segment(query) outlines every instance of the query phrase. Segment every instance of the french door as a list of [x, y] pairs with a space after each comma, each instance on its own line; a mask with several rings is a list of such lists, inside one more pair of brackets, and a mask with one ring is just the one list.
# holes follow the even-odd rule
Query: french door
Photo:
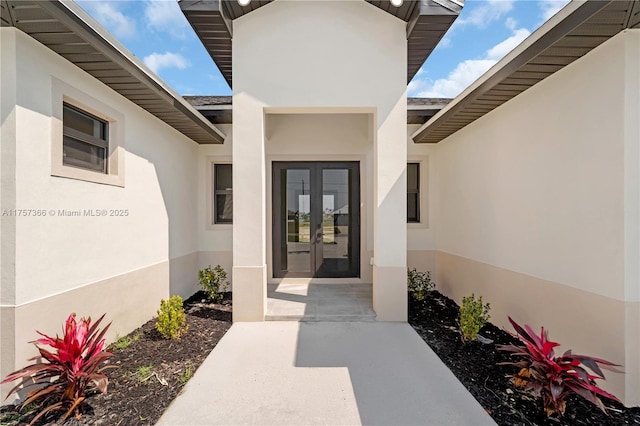
[[273, 267], [274, 277], [308, 277], [331, 278], [358, 277], [360, 270], [360, 219], [359, 162], [273, 162]]

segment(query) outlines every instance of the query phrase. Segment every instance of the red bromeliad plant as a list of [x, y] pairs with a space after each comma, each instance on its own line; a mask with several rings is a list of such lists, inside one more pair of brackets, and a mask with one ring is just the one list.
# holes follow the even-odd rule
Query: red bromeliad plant
[[[498, 363], [502, 365], [513, 365], [520, 368], [520, 371], [512, 376], [514, 385], [541, 397], [547, 417], [557, 413], [560, 417], [564, 414], [566, 406], [566, 397], [572, 393], [576, 394], [599, 407], [606, 415], [606, 409], [599, 395], [620, 402], [615, 396], [601, 389], [595, 384], [595, 379], [605, 379], [600, 367], [613, 371], [620, 372], [612, 366], [619, 366], [603, 359], [588, 356], [572, 354], [570, 349], [560, 357], [556, 357], [553, 348], [560, 345], [556, 342], [550, 341], [543, 327], [539, 336], [527, 325], [523, 328], [509, 317], [510, 321], [517, 333], [516, 337], [526, 346], [506, 345], [499, 345], [497, 349], [510, 352], [512, 356], [522, 357], [520, 361]], [[594, 374], [590, 374], [584, 367], [589, 368]]]
[[[80, 416], [79, 406], [85, 400], [87, 390], [94, 387], [106, 394], [108, 377], [101, 372], [105, 369], [99, 366], [112, 355], [110, 351], [105, 351], [105, 341], [104, 336], [110, 324], [100, 331], [98, 327], [104, 316], [103, 314], [95, 323], [91, 324], [91, 318], [81, 318], [78, 323], [73, 312], [66, 320], [63, 338], [51, 337], [39, 332], [42, 338], [33, 342], [41, 355], [30, 359], [31, 361], [43, 359], [44, 362], [30, 365], [9, 375], [2, 383], [23, 379], [9, 392], [8, 396], [21, 387], [37, 386], [28, 393], [25, 400], [21, 405], [21, 409], [33, 402], [45, 408], [32, 420], [32, 424], [47, 413], [58, 410], [66, 410], [63, 419], [67, 418], [74, 412], [76, 417]], [[49, 345], [54, 351], [44, 349], [38, 345]]]

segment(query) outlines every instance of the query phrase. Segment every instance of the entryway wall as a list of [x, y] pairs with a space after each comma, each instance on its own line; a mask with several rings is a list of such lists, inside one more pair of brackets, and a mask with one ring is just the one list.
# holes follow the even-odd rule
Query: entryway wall
[[[297, 113], [267, 114], [265, 121], [266, 174], [267, 178], [267, 242], [267, 279], [269, 283], [280, 283], [283, 278], [274, 278], [273, 270], [272, 231], [273, 209], [271, 195], [273, 190], [272, 181], [272, 166], [274, 161], [355, 161], [360, 163], [360, 207], [361, 213], [360, 278], [342, 278], [338, 282], [371, 283], [373, 278], [370, 260], [373, 254], [373, 226], [370, 219], [373, 206], [370, 195], [373, 188], [373, 166], [372, 113], [355, 112], [335, 113], [328, 109], [326, 113]], [[334, 283], [337, 279], [301, 278], [295, 282]]]

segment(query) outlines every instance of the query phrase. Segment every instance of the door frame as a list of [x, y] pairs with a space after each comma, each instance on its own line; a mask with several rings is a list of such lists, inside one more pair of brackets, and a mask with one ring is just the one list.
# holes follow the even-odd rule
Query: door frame
[[[271, 167], [271, 205], [272, 227], [271, 237], [272, 259], [272, 274], [274, 278], [360, 278], [361, 247], [360, 186], [360, 161], [337, 160], [330, 161], [271, 161]], [[282, 261], [281, 242], [283, 237], [282, 214], [282, 199], [283, 191], [280, 173], [290, 168], [295, 169], [310, 169], [311, 190], [314, 195], [310, 202], [311, 206], [318, 203], [322, 207], [322, 171], [326, 169], [350, 169], [349, 185], [350, 189], [349, 200], [349, 256], [351, 263], [348, 271], [327, 276], [317, 276], [320, 269], [322, 254], [322, 249], [318, 250], [318, 243], [310, 241], [310, 266], [311, 272], [292, 272], [281, 269]], [[310, 230], [310, 240], [315, 239]], [[314, 216], [312, 206], [312, 218]], [[284, 235], [285, 241], [288, 236]]]

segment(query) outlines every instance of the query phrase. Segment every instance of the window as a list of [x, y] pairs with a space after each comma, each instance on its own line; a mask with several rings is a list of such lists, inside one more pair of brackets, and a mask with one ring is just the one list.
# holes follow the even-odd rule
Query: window
[[407, 223], [420, 223], [420, 163], [408, 163], [407, 168]]
[[213, 169], [214, 180], [214, 204], [213, 208], [214, 214], [214, 224], [228, 224], [232, 223], [233, 211], [232, 182], [232, 164], [213, 164], [214, 170]]
[[64, 102], [63, 107], [63, 146], [62, 159], [63, 165], [89, 170], [107, 174], [108, 142], [108, 123], [90, 114], [68, 104]]

